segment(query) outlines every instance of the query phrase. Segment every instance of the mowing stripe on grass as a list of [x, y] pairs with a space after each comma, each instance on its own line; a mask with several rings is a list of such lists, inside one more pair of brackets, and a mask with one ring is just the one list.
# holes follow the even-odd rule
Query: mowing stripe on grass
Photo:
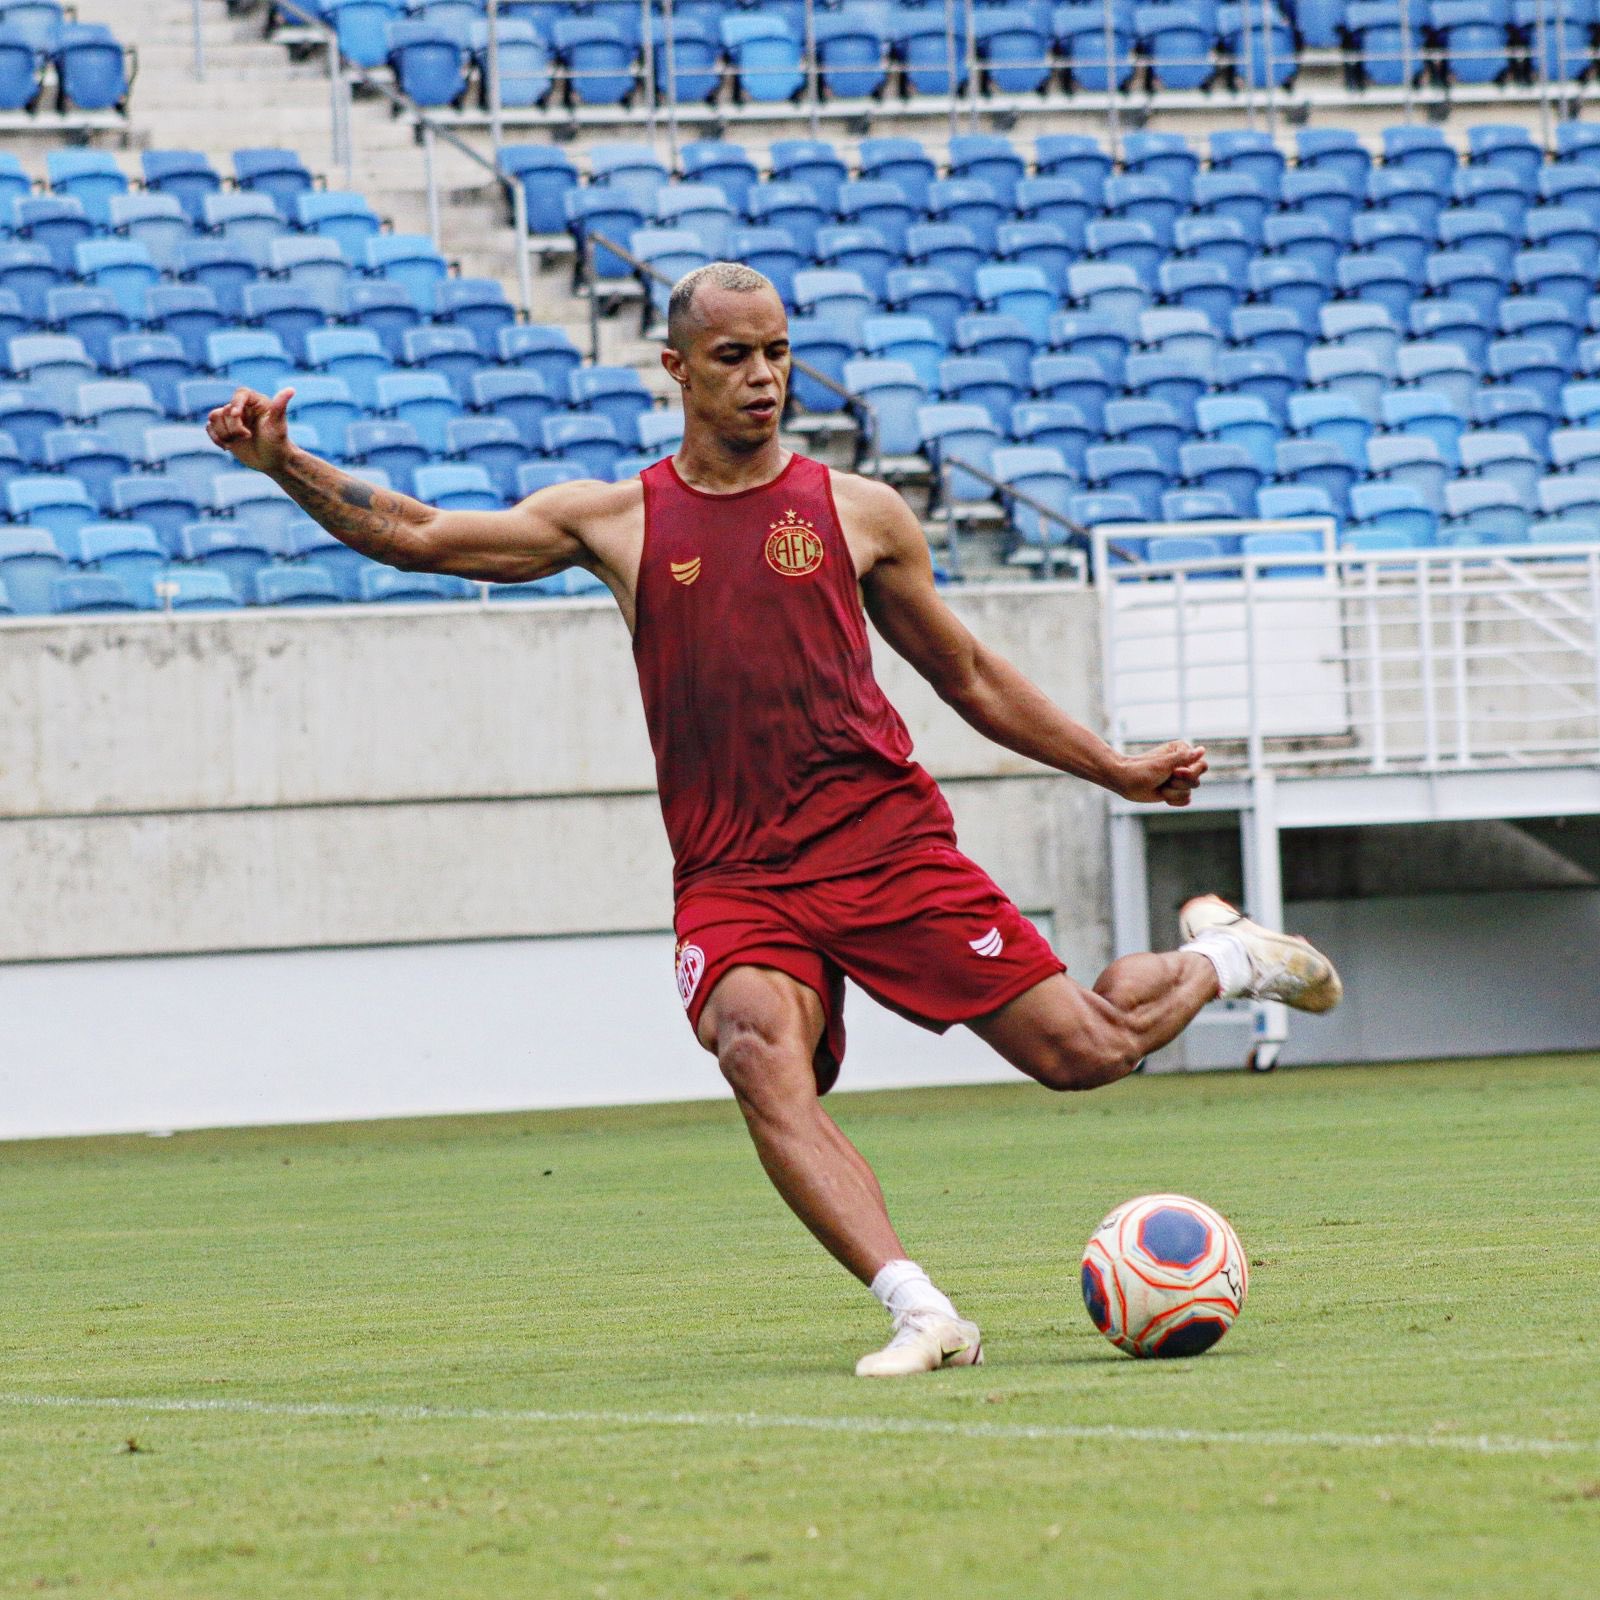
[[0, 1409], [112, 1410], [149, 1414], [215, 1414], [294, 1419], [322, 1419], [394, 1422], [464, 1421], [508, 1424], [747, 1430], [790, 1430], [872, 1436], [926, 1436], [1005, 1441], [1110, 1441], [1177, 1445], [1378, 1450], [1445, 1450], [1480, 1455], [1600, 1455], [1600, 1440], [1570, 1440], [1478, 1435], [1219, 1430], [1103, 1425], [1010, 1424], [864, 1416], [834, 1417], [749, 1413], [691, 1413], [584, 1410], [565, 1411], [323, 1402], [269, 1402], [238, 1398], [85, 1397], [0, 1393]]

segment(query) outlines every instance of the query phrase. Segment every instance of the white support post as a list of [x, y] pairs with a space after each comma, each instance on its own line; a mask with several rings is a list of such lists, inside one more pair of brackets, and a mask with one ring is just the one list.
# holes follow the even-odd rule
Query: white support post
[[944, 0], [945, 33], [949, 119], [949, 135], [953, 139], [958, 131], [957, 88], [957, 57], [956, 53], [954, 12], [955, 0]]
[[640, 0], [642, 67], [645, 101], [645, 111], [649, 142], [654, 151], [657, 138], [657, 97], [655, 75], [655, 47], [653, 35], [653, 19], [650, 0]]
[[966, 84], [969, 112], [969, 132], [976, 133], [978, 125], [978, 66], [976, 50], [974, 9], [973, 0], [964, 0]]
[[1400, 61], [1402, 77], [1404, 120], [1408, 125], [1412, 122], [1414, 113], [1413, 102], [1411, 35], [1411, 17], [1409, 0], [1399, 0], [1400, 42]]
[[520, 176], [513, 176], [510, 180], [512, 187], [512, 201], [513, 223], [517, 244], [516, 254], [519, 297], [524, 316], [531, 319], [533, 312], [532, 272], [530, 258], [529, 226], [526, 193]]
[[435, 134], [432, 122], [425, 119], [422, 124], [422, 138], [424, 157], [426, 202], [428, 230], [436, 250], [442, 251], [440, 204], [435, 164]]
[[[1283, 929], [1283, 900], [1280, 841], [1274, 777], [1263, 772], [1252, 779], [1250, 808], [1240, 816], [1245, 902], [1250, 917], [1277, 932]], [[1282, 1046], [1288, 1037], [1288, 1011], [1281, 1002], [1255, 1002], [1254, 1007], [1254, 1040], [1247, 1063], [1254, 1070], [1269, 1070], [1275, 1066]]]
[[1541, 140], [1541, 146], [1548, 156], [1553, 144], [1551, 118], [1547, 17], [1545, 0], [1535, 0], [1535, 47], [1538, 59], [1536, 81], [1538, 86]]
[[1107, 128], [1109, 153], [1114, 166], [1120, 159], [1118, 102], [1118, 75], [1115, 54], [1115, 33], [1112, 0], [1102, 0], [1103, 16], [1103, 38], [1105, 51]]
[[486, 63], [490, 135], [493, 148], [497, 155], [504, 142], [502, 95], [500, 74], [498, 0], [486, 0], [486, 18], [487, 32]]
[[1455, 721], [1455, 758], [1458, 765], [1468, 767], [1472, 764], [1469, 700], [1466, 612], [1469, 599], [1463, 585], [1462, 563], [1451, 563], [1449, 595], [1450, 605], [1452, 672]]
[[677, 171], [678, 162], [677, 77], [675, 67], [675, 50], [673, 32], [673, 0], [662, 0], [666, 82], [667, 86], [667, 116], [669, 153], [671, 170]]
[[1109, 822], [1113, 957], [1148, 951], [1151, 939], [1148, 900], [1148, 872], [1146, 830], [1143, 818], [1136, 814], [1112, 812]]
[[820, 92], [815, 29], [815, 0], [804, 0], [804, 42], [807, 84], [806, 96], [809, 136], [814, 141], [820, 139]]
[[193, 73], [197, 80], [204, 81], [206, 77], [206, 66], [202, 0], [193, 0], [192, 9], [193, 51]]
[[[1260, 9], [1262, 24], [1262, 58], [1264, 73], [1263, 92], [1267, 133], [1272, 137], [1276, 137], [1276, 108], [1274, 78], [1275, 67], [1272, 43], [1272, 20], [1276, 0], [1261, 0]], [[1248, 49], [1248, 6], [1244, 12], [1246, 26], [1245, 37], [1247, 49], [1247, 77], [1252, 76], [1253, 60]]]

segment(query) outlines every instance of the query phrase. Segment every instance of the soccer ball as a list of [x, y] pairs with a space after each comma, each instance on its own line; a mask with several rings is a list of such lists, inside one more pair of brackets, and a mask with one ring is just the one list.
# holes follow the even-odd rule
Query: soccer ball
[[1090, 1237], [1082, 1259], [1082, 1294], [1091, 1319], [1098, 1330], [1121, 1349], [1137, 1357], [1171, 1357], [1197, 1355], [1214, 1345], [1232, 1324], [1245, 1303], [1249, 1271], [1240, 1242], [1229, 1223], [1216, 1211], [1193, 1199], [1167, 1193], [1136, 1198], [1114, 1209]]

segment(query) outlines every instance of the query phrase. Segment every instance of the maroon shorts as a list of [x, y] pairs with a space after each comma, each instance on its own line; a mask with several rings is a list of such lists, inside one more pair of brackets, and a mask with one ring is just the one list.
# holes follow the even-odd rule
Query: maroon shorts
[[843, 981], [847, 975], [886, 1007], [935, 1032], [989, 1014], [1065, 967], [1041, 935], [983, 870], [953, 847], [923, 845], [860, 873], [813, 883], [767, 887], [692, 886], [680, 896], [675, 913], [677, 983], [681, 999], [696, 1032], [703, 1007], [724, 973], [737, 966], [762, 966], [782, 971], [815, 991], [823, 1003], [825, 1026], [815, 1062], [821, 1092], [833, 1086], [844, 1056]]

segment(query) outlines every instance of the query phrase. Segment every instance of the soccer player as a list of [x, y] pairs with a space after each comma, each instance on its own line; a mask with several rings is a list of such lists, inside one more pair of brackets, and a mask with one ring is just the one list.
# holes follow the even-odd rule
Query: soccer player
[[872, 674], [866, 618], [965, 721], [1004, 747], [1140, 803], [1185, 806], [1206, 769], [1205, 750], [1177, 741], [1132, 757], [1117, 753], [971, 634], [937, 593], [923, 528], [895, 490], [789, 452], [778, 439], [791, 361], [785, 310], [769, 280], [741, 264], [711, 263], [673, 287], [663, 364], [681, 392], [686, 429], [678, 453], [622, 483], [568, 482], [544, 489], [503, 512], [445, 511], [363, 483], [290, 442], [285, 418], [292, 390], [269, 398], [244, 388], [209, 416], [209, 436], [245, 465], [268, 474], [336, 538], [382, 563], [494, 582], [528, 581], [580, 565], [607, 583], [629, 625], [675, 868], [676, 985], [699, 1042], [718, 1057], [771, 1182], [826, 1249], [871, 1289], [893, 1319], [889, 1343], [857, 1363], [861, 1376], [895, 1376], [981, 1361], [980, 1333], [907, 1255], [872, 1170], [820, 1104], [844, 1058], [843, 981], [846, 974], [888, 1007], [938, 1032], [963, 1022], [1020, 1071], [1055, 1090], [1085, 1090], [1121, 1079], [1218, 996], [1273, 999], [1316, 1012], [1338, 1003], [1338, 974], [1308, 943], [1257, 926], [1211, 895], [1185, 905], [1178, 952], [1124, 956], [1084, 988], [987, 874], [958, 851], [951, 813]]

